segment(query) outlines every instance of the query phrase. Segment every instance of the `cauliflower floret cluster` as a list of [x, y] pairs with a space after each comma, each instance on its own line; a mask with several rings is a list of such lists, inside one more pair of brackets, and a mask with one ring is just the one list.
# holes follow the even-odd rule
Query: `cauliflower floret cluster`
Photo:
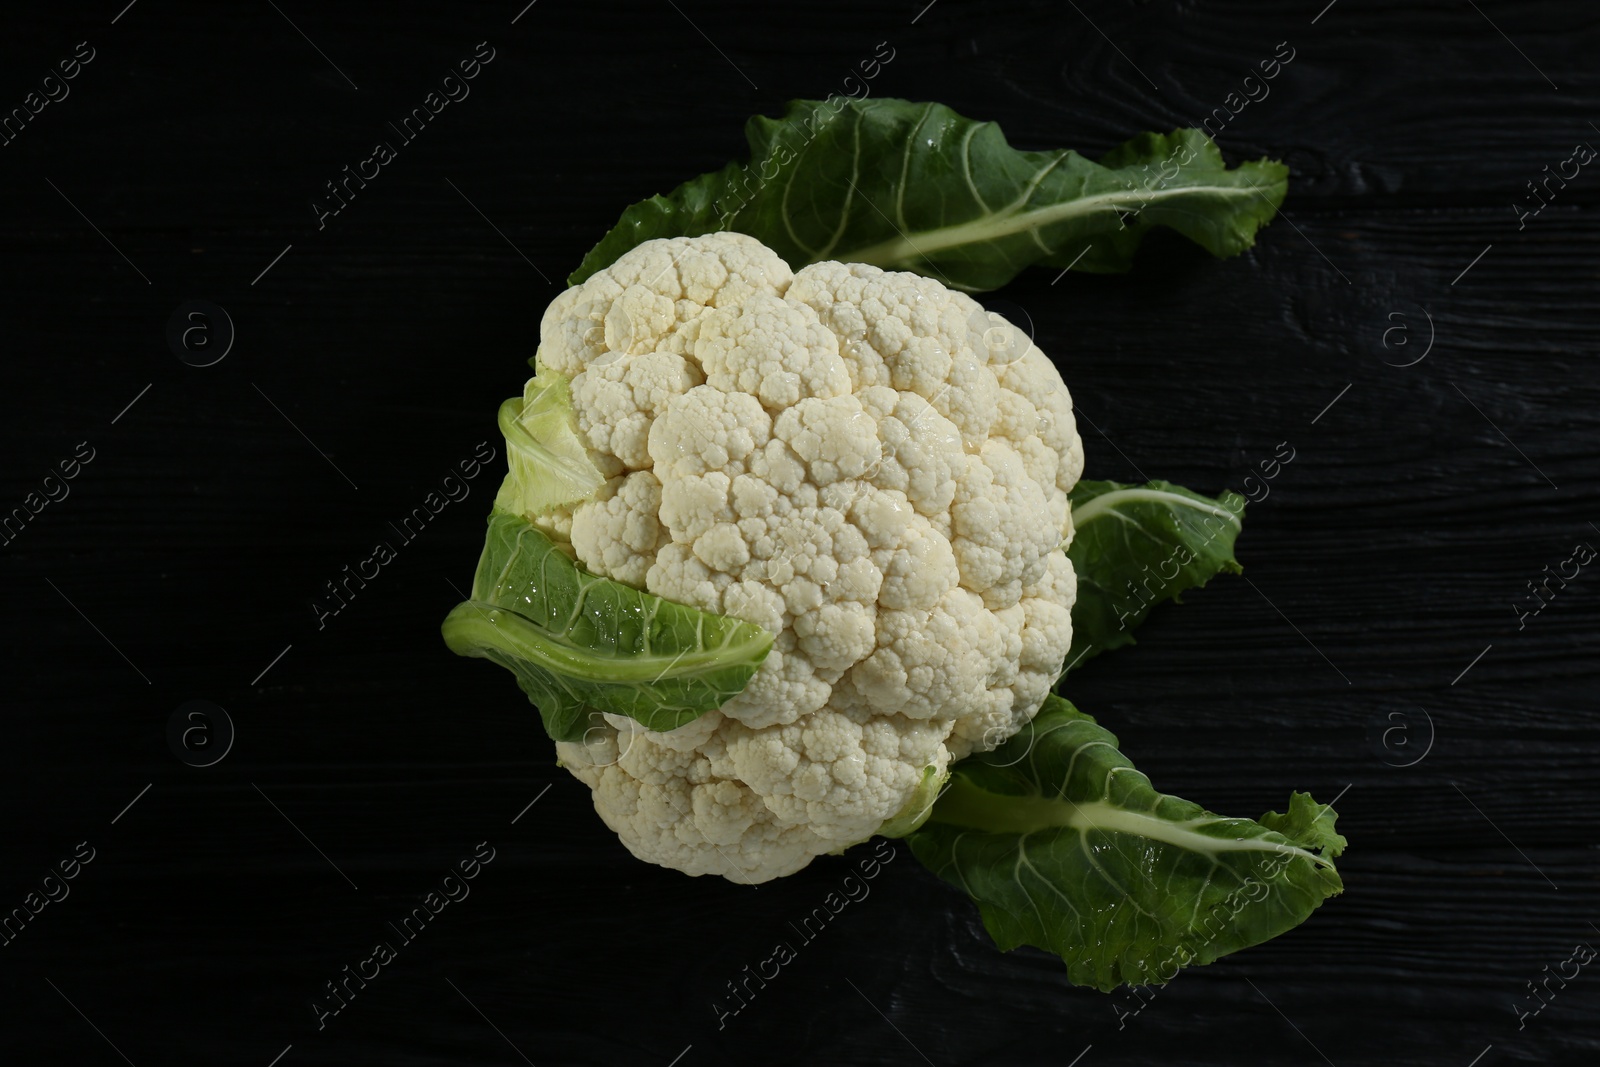
[[583, 743], [557, 746], [564, 766], [592, 788], [598, 813], [638, 858], [686, 871], [754, 883], [795, 872], [816, 856], [865, 839], [909, 802], [926, 771], [999, 744], [1031, 720], [1059, 671], [1070, 642], [1075, 573], [1062, 548], [1072, 535], [1068, 495], [1083, 467], [1069, 394], [1048, 358], [1002, 319], [933, 280], [861, 264], [821, 262], [794, 273], [779, 256], [748, 235], [721, 233], [646, 242], [552, 302], [542, 319], [538, 366], [569, 377], [577, 427], [601, 470], [618, 472], [597, 497], [540, 520], [592, 571], [704, 610], [748, 620], [777, 635], [770, 655], [747, 687], [722, 707], [671, 733], [652, 733], [630, 718], [613, 715]]

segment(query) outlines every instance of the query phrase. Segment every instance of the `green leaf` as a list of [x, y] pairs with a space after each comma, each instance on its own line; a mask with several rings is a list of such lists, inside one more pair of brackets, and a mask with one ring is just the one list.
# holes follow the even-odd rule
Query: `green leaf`
[[552, 372], [541, 372], [526, 383], [524, 396], [507, 399], [498, 410], [498, 423], [506, 439], [509, 473], [497, 494], [494, 509], [531, 519], [594, 497], [607, 480], [577, 431], [575, 415], [571, 407], [568, 379]]
[[1188, 801], [1161, 794], [1118, 752], [1116, 738], [1059, 696], [1051, 695], [1032, 724], [1000, 748], [961, 761], [927, 822], [907, 839], [918, 860], [977, 901], [985, 927], [1002, 951], [1029, 944], [1062, 956], [1072, 982], [1108, 991], [1120, 984], [1164, 984], [1184, 965], [1202, 964], [1276, 936], [1298, 925], [1325, 899], [1343, 890], [1332, 860], [1345, 848], [1332, 811], [1301, 792], [1292, 795], [1287, 814], [1269, 812], [1257, 821], [1219, 817]]
[[1098, 653], [1135, 642], [1131, 631], [1142, 622], [1156, 603], [1179, 600], [1183, 592], [1205, 584], [1219, 572], [1242, 573], [1242, 568], [1234, 557], [1234, 542], [1241, 529], [1246, 499], [1230, 490], [1215, 500], [1158, 479], [1141, 487], [1108, 481], [1080, 481], [1070, 494], [1074, 526], [1073, 538], [1067, 550], [1078, 577], [1078, 591], [1072, 614], [1073, 644], [1066, 661], [1070, 668]]
[[1197, 129], [1139, 135], [1096, 163], [1070, 150], [1020, 151], [1011, 147], [995, 123], [969, 120], [944, 105], [889, 98], [866, 100], [833, 97], [825, 101], [795, 100], [781, 119], [753, 116], [745, 126], [751, 156], [631, 206], [568, 279], [576, 285], [645, 240], [732, 230], [755, 236], [796, 268], [822, 260], [860, 262], [929, 275], [955, 289], [978, 291], [999, 288], [1032, 263], [1097, 272], [1126, 271], [1143, 235], [1154, 226], [1169, 227], [1222, 257], [1251, 248], [1256, 231], [1274, 216], [1287, 190], [1287, 167], [1266, 158], [1228, 169], [1216, 144]]
[[541, 714], [547, 733], [557, 741], [581, 741], [595, 710], [628, 715], [654, 731], [669, 731], [722, 705], [746, 686], [769, 652], [774, 636], [759, 626], [729, 617], [707, 613], [583, 571], [541, 532], [516, 515], [493, 512], [470, 599], [453, 608], [441, 627], [446, 644], [459, 655], [483, 657], [510, 669]]

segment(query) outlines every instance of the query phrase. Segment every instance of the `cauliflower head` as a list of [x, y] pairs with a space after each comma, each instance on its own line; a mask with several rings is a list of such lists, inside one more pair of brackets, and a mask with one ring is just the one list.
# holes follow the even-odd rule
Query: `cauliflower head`
[[776, 634], [772, 650], [748, 686], [720, 708], [670, 732], [652, 732], [627, 716], [611, 715], [581, 743], [557, 743], [561, 763], [592, 789], [596, 811], [636, 857], [680, 870], [754, 883], [794, 873], [816, 856], [864, 840], [913, 801], [923, 783], [972, 751], [995, 748], [1035, 716], [1069, 649], [1076, 578], [1063, 548], [1073, 534], [1068, 497], [1084, 461], [1068, 392], [1052, 362], [1019, 331], [966, 295], [924, 277], [860, 264], [817, 262], [797, 272], [753, 237], [727, 232], [645, 242], [551, 303], [542, 319], [536, 367], [568, 378], [577, 434], [606, 480], [598, 494], [532, 519], [590, 571], [702, 610], [744, 619]]

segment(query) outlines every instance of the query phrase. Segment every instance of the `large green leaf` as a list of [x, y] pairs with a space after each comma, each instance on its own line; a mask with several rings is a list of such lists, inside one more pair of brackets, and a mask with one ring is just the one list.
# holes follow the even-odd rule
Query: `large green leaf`
[[1242, 569], [1234, 557], [1234, 542], [1241, 529], [1246, 499], [1230, 490], [1214, 500], [1159, 479], [1139, 487], [1108, 481], [1080, 481], [1070, 493], [1075, 532], [1067, 553], [1078, 575], [1078, 595], [1072, 612], [1073, 644], [1066, 661], [1069, 668], [1102, 651], [1134, 643], [1133, 630], [1157, 603], [1178, 599], [1184, 591], [1206, 584], [1218, 572], [1240, 573]]
[[732, 230], [752, 235], [776, 251], [795, 268], [821, 260], [860, 262], [926, 274], [960, 290], [998, 289], [1031, 263], [1098, 272], [1126, 271], [1143, 234], [1155, 226], [1169, 227], [1223, 257], [1251, 248], [1256, 231], [1273, 217], [1287, 189], [1287, 167], [1266, 158], [1228, 169], [1215, 143], [1194, 128], [1135, 137], [1096, 163], [1070, 150], [1022, 151], [1010, 147], [996, 123], [969, 120], [944, 105], [889, 98], [866, 100], [833, 97], [825, 101], [795, 100], [781, 119], [753, 116], [745, 126], [751, 156], [631, 206], [568, 279], [576, 285], [645, 240]]
[[1346, 842], [1334, 829], [1336, 814], [1304, 793], [1293, 793], [1287, 814], [1269, 812], [1256, 821], [1219, 817], [1190, 802], [1158, 793], [1117, 749], [1117, 738], [1053, 694], [1030, 726], [1000, 748], [960, 761], [927, 822], [907, 838], [918, 860], [978, 902], [985, 927], [1002, 950], [1030, 944], [1062, 956], [1071, 982], [1109, 990], [1121, 984], [1164, 984], [1183, 965], [1202, 964], [1291, 930], [1343, 885], [1332, 863]]
[[656, 732], [674, 729], [725, 703], [746, 686], [769, 652], [774, 636], [759, 626], [729, 617], [707, 613], [583, 571], [541, 532], [519, 517], [497, 512], [490, 514], [488, 534], [469, 600], [452, 609], [441, 627], [447, 645], [459, 655], [483, 657], [510, 669], [541, 714], [547, 733], [557, 741], [581, 741], [594, 710], [626, 714]]

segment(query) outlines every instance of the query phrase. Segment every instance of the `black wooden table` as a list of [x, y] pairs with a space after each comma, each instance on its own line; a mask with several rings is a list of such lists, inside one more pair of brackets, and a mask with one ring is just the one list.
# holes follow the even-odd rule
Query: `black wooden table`
[[[1539, 984], [1599, 934], [1596, 630], [1600, 576], [1592, 565], [1538, 602], [1528, 588], [1599, 537], [1598, 171], [1567, 162], [1600, 140], [1600, 12], [1583, 3], [1171, 2], [826, 3], [755, 9], [718, 2], [357, 6], [110, 2], [7, 14], [0, 109], [25, 108], [0, 145], [5, 508], [52, 497], [0, 547], [8, 627], [1, 909], [19, 907], [53, 869], [76, 874], [0, 951], [7, 1063], [26, 1064], [1008, 1064], [1589, 1064], [1600, 1049], [1600, 973]], [[1230, 159], [1281, 158], [1293, 168], [1287, 209], [1247, 256], [1220, 263], [1175, 240], [1152, 242], [1128, 277], [1029, 274], [997, 296], [1026, 311], [1078, 399], [1091, 476], [1235, 488], [1286, 441], [1296, 456], [1251, 509], [1238, 552], [1247, 569], [1154, 616], [1137, 646], [1077, 671], [1072, 691], [1163, 789], [1234, 815], [1281, 807], [1295, 787], [1339, 802], [1347, 889], [1298, 930], [1138, 997], [1070, 988], [1055, 958], [992, 948], [971, 905], [895, 846], [879, 878], [735, 1014], [726, 992], [852, 869], [845, 856], [753, 890], [638, 864], [601, 824], [504, 673], [448, 654], [437, 631], [476, 559], [494, 473], [442, 509], [341, 611], [318, 619], [310, 604], [494, 433], [494, 407], [521, 384], [544, 305], [625, 204], [740, 155], [745, 117], [841, 90], [865, 58], [891, 53], [870, 88], [998, 120], [1016, 144], [1100, 152], [1135, 132], [1210, 121]], [[325, 190], [465, 58], [480, 75], [336, 213]], [[232, 747], [206, 768], [177, 759], [168, 726], [190, 700], [226, 709]], [[470, 890], [407, 941], [389, 929], [460, 860], [488, 856]], [[322, 1027], [310, 1004], [387, 939], [397, 954]], [[1247, 77], [1277, 58], [1269, 91]], [[214, 712], [211, 757], [228, 740]]]

